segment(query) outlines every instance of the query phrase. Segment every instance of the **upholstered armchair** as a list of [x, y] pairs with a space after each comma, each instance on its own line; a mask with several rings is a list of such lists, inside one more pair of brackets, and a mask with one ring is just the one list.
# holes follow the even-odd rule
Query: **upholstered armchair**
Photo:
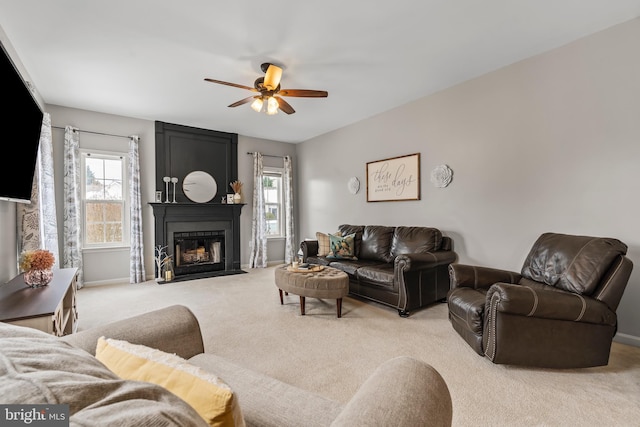
[[634, 265], [626, 256], [627, 246], [618, 239], [549, 233], [540, 236], [531, 248], [520, 273], [491, 268], [458, 264], [450, 264], [449, 269], [451, 287], [447, 299], [450, 321], [454, 329], [477, 353], [490, 359], [493, 363], [552, 368], [578, 368], [607, 365], [612, 341], [617, 329], [616, 311]]

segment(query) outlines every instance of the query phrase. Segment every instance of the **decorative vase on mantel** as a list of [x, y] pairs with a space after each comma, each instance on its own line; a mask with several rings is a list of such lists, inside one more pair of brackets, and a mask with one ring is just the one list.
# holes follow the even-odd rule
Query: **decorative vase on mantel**
[[23, 278], [26, 285], [32, 288], [35, 288], [47, 286], [51, 281], [53, 277], [53, 271], [50, 269], [32, 269], [24, 272]]
[[242, 199], [241, 194], [237, 193], [234, 193], [233, 198], [233, 200], [234, 204], [238, 204], [242, 203]]

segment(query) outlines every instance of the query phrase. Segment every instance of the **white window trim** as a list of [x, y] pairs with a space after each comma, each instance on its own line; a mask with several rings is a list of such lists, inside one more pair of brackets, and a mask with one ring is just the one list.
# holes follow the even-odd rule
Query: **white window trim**
[[[83, 250], [117, 249], [130, 247], [130, 211], [128, 167], [129, 156], [127, 152], [101, 150], [80, 148], [81, 166], [81, 208], [82, 246]], [[94, 154], [104, 158], [122, 159], [123, 212], [123, 242], [92, 244], [87, 244], [86, 239], [85, 206], [86, 201], [85, 198], [86, 191], [85, 160], [89, 154]]]
[[[279, 198], [280, 224], [280, 235], [268, 235], [265, 237], [269, 240], [281, 240], [285, 238], [284, 233], [284, 225], [285, 227], [284, 218], [284, 168], [276, 167], [263, 167], [263, 177], [273, 174], [279, 175], [281, 182]], [[266, 206], [266, 200], [265, 203]]]

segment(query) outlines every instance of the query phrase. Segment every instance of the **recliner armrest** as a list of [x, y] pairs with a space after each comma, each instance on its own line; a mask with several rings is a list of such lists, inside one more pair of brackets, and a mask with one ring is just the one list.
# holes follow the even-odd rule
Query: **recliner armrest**
[[330, 427], [374, 425], [381, 426], [452, 426], [452, 402], [449, 390], [443, 378], [433, 367], [422, 361], [406, 356], [401, 356], [382, 363], [362, 385], [333, 422]]
[[451, 285], [451, 289], [458, 287], [469, 287], [475, 289], [487, 289], [497, 282], [512, 283], [517, 283], [521, 280], [521, 275], [515, 272], [504, 270], [486, 267], [461, 264], [449, 264], [449, 272]]
[[487, 294], [487, 301], [490, 305], [491, 314], [495, 311], [517, 315], [532, 317], [609, 325], [614, 326], [616, 322], [616, 314], [610, 310], [606, 304], [590, 297], [553, 288], [543, 289], [505, 283], [495, 283], [489, 290]]
[[395, 257], [394, 264], [395, 269], [400, 269], [404, 272], [428, 269], [445, 264], [449, 264], [457, 259], [454, 251], [435, 251], [437, 252], [402, 254]]

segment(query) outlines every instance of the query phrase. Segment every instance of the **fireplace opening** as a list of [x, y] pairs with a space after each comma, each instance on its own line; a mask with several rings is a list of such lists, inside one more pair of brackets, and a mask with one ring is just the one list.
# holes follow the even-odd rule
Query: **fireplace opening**
[[225, 270], [225, 230], [215, 230], [213, 231], [205, 231], [177, 232], [173, 234], [175, 253], [175, 264], [174, 268], [176, 276], [222, 270]]

